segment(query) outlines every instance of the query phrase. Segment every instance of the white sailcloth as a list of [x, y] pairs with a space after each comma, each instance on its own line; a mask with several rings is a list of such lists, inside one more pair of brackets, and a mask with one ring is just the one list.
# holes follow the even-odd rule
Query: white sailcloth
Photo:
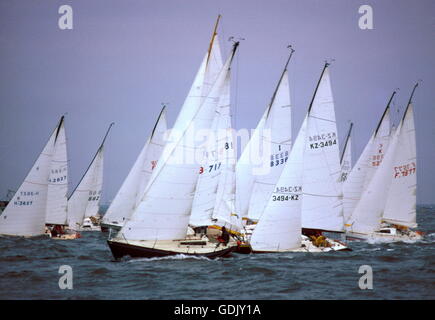
[[352, 166], [352, 156], [351, 152], [352, 146], [351, 140], [351, 135], [350, 135], [352, 127], [352, 123], [351, 126], [349, 130], [349, 133], [346, 139], [340, 163], [341, 163], [341, 173], [340, 182], [344, 183], [346, 180], [351, 170]]
[[[198, 100], [187, 98], [179, 116], [172, 131], [177, 133], [178, 137], [170, 137], [164, 149], [161, 157], [151, 177], [142, 200], [127, 223], [122, 227], [121, 232], [126, 239], [141, 240], [167, 240], [182, 239], [186, 235], [198, 173], [199, 166], [196, 160], [202, 153], [202, 144], [196, 140], [200, 130], [210, 130], [223, 85], [226, 79], [236, 46], [226, 62], [212, 88], [199, 108], [197, 104]], [[192, 115], [191, 121], [186, 124], [187, 114]], [[187, 111], [184, 109], [195, 109], [197, 112]]]
[[66, 137], [64, 121], [62, 121], [55, 140], [53, 156], [51, 162], [48, 183], [46, 215], [46, 224], [51, 224], [66, 225], [67, 221], [67, 204], [68, 182], [68, 165], [67, 152]]
[[360, 233], [369, 234], [379, 230], [384, 209], [386, 202], [386, 195], [388, 192], [391, 182], [391, 173], [394, 162], [395, 153], [399, 141], [400, 127], [403, 124], [400, 124], [398, 129], [394, 133], [389, 145], [388, 149], [381, 163], [373, 177], [364, 191], [353, 212], [349, 221], [350, 227], [350, 231]]
[[362, 195], [363, 191], [366, 189], [378, 167], [381, 163], [388, 146], [391, 135], [390, 132], [390, 109], [388, 104], [385, 110], [376, 129], [372, 135], [356, 163], [343, 185], [343, 206], [345, 223], [347, 224], [350, 217]]
[[303, 122], [287, 161], [271, 196], [253, 232], [250, 242], [251, 246], [254, 251], [286, 251], [301, 247], [301, 219], [302, 191], [302, 182], [303, 160], [306, 136], [307, 122], [307, 116]]
[[129, 218], [142, 198], [145, 188], [161, 154], [165, 143], [165, 135], [167, 130], [166, 115], [165, 107], [160, 114], [150, 137], [146, 142], [134, 164], [103, 218], [103, 223], [123, 225], [125, 221]]
[[63, 121], [63, 116], [58, 125], [53, 132], [44, 148], [15, 194], [7, 206], [0, 215], [0, 234], [6, 235], [21, 236], [29, 237], [44, 234], [45, 228], [48, 181], [52, 156], [53, 156], [55, 139], [60, 126]]
[[387, 222], [413, 228], [417, 227], [416, 218], [416, 200], [417, 178], [416, 172], [417, 168], [415, 127], [414, 122], [413, 109], [412, 105], [409, 105], [403, 118], [398, 139], [401, 144], [396, 149], [393, 165], [390, 171], [391, 177], [391, 183], [388, 194], [385, 209], [383, 213], [383, 220]]
[[103, 176], [103, 145], [101, 145], [87, 170], [74, 191], [68, 200], [68, 224], [71, 229], [78, 230], [82, 224], [84, 219], [91, 216], [94, 216], [98, 213], [100, 200], [102, 192]]
[[338, 139], [334, 105], [330, 81], [329, 70], [326, 65], [308, 113], [307, 128], [307, 136], [304, 155], [303, 184], [302, 223], [302, 228], [341, 232], [344, 228], [342, 204], [342, 188], [339, 178], [341, 171], [339, 155]]
[[288, 71], [285, 69], [281, 77], [272, 101], [270, 105], [266, 110], [251, 138], [244, 150], [237, 164], [236, 173], [238, 212], [241, 216], [247, 217], [252, 220], [258, 220], [266, 205], [288, 158], [291, 147], [291, 106], [288, 76]]
[[228, 76], [223, 86], [209, 135], [204, 147], [204, 157], [200, 168], [194, 195], [191, 214], [189, 224], [195, 227], [213, 225], [214, 223], [212, 219], [217, 201], [217, 196], [220, 179], [222, 173], [228, 165], [229, 149], [234, 150], [231, 141], [226, 141], [228, 134], [232, 134], [231, 129], [230, 100], [230, 80]]

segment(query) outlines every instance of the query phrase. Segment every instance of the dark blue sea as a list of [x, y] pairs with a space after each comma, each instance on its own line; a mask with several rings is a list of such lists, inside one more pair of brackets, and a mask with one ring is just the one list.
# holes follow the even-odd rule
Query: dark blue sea
[[[115, 262], [106, 243], [107, 234], [96, 232], [84, 232], [81, 239], [70, 241], [56, 241], [47, 239], [0, 238], [0, 299], [281, 299], [435, 299], [435, 205], [418, 206], [419, 230], [426, 232], [424, 240], [412, 243], [371, 244], [363, 242], [349, 242], [353, 251], [315, 254], [293, 253], [246, 255], [235, 254], [229, 258], [214, 260], [180, 257], [152, 259], [138, 259]], [[358, 272], [360, 265], [370, 265], [373, 271], [373, 289], [361, 290], [358, 283], [361, 276]], [[67, 264], [72, 270], [72, 289], [60, 289], [59, 284], [59, 267]]]

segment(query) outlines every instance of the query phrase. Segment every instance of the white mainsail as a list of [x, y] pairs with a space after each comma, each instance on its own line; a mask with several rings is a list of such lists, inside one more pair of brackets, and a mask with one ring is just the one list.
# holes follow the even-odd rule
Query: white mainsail
[[44, 234], [45, 228], [46, 212], [48, 181], [56, 136], [59, 129], [63, 122], [64, 117], [62, 117], [41, 153], [33, 165], [26, 177], [9, 203], [0, 216], [0, 234], [6, 235], [21, 236], [29, 237]]
[[[196, 99], [187, 98], [173, 129], [156, 168], [151, 177], [142, 200], [130, 218], [120, 231], [124, 238], [130, 240], [171, 240], [184, 238], [186, 235], [198, 173], [199, 166], [196, 160], [202, 153], [202, 144], [195, 141], [200, 130], [209, 130], [212, 124], [224, 83], [230, 70], [231, 63], [238, 44], [236, 43], [230, 56], [223, 67], [209, 93], [199, 108]], [[192, 115], [191, 120], [186, 124], [188, 114]], [[199, 84], [201, 92], [201, 81]]]
[[102, 192], [103, 178], [103, 171], [104, 143], [113, 124], [112, 122], [107, 131], [102, 143], [98, 149], [94, 157], [82, 178], [68, 200], [68, 224], [70, 229], [78, 231], [82, 224], [84, 219], [98, 214]]
[[160, 113], [151, 135], [143, 147], [139, 155], [130, 171], [112, 202], [103, 218], [103, 222], [109, 224], [114, 223], [119, 225], [123, 225], [125, 220], [129, 218], [142, 198], [145, 188], [161, 154], [165, 143], [165, 135], [167, 130], [166, 115], [165, 107], [163, 107]]
[[348, 134], [346, 138], [340, 162], [341, 166], [341, 171], [340, 182], [344, 183], [346, 180], [351, 170], [352, 166], [352, 154], [351, 152], [352, 148], [351, 137], [351, 133], [353, 125], [353, 123], [351, 123]]
[[[417, 227], [416, 218], [416, 200], [417, 178], [416, 172], [417, 168], [415, 127], [413, 111], [413, 107], [410, 100], [406, 110], [402, 119], [402, 123], [398, 137], [400, 145], [396, 150], [392, 168], [390, 170], [391, 178], [391, 182], [383, 215], [383, 220], [387, 222], [413, 228]], [[413, 94], [417, 86], [414, 86]]]
[[236, 166], [236, 198], [238, 213], [243, 217], [247, 217], [252, 220], [258, 220], [264, 209], [277, 182], [287, 160], [291, 149], [291, 102], [287, 68], [294, 50], [292, 48], [270, 103], [263, 116], [259, 122], [250, 140], [246, 146]]
[[328, 64], [325, 65], [308, 112], [307, 127], [307, 135], [304, 156], [303, 181], [302, 222], [302, 228], [340, 232], [344, 231], [343, 213], [342, 206], [342, 188], [339, 178], [341, 171], [339, 155], [338, 139], [333, 97], [331, 88]]
[[68, 182], [68, 167], [67, 148], [65, 128], [64, 122], [63, 120], [57, 132], [54, 146], [54, 150], [51, 162], [48, 183], [46, 213], [46, 224], [66, 225], [67, 221], [67, 204]]
[[390, 121], [390, 104], [396, 92], [393, 93], [376, 128], [356, 163], [352, 169], [343, 185], [343, 206], [345, 223], [347, 226], [349, 218], [350, 218], [361, 197], [363, 192], [367, 187], [377, 169], [380, 165], [387, 149], [391, 138]]
[[228, 150], [234, 150], [232, 146], [226, 140], [227, 130], [231, 130], [230, 99], [230, 80], [228, 76], [224, 82], [215, 115], [204, 148], [204, 157], [199, 170], [199, 176], [197, 180], [189, 224], [195, 227], [213, 225], [212, 217], [215, 209], [215, 205], [217, 201], [217, 195], [220, 178], [224, 167], [228, 166]]
[[250, 241], [250, 245], [254, 251], [286, 251], [301, 247], [301, 215], [302, 193], [302, 182], [303, 160], [306, 136], [307, 124], [307, 117], [305, 117], [287, 161], [271, 196], [252, 234]]
[[380, 165], [367, 187], [362, 194], [349, 220], [350, 231], [360, 233], [369, 234], [379, 230], [384, 209], [386, 202], [386, 195], [388, 192], [391, 182], [391, 173], [394, 161], [395, 154], [399, 139], [402, 123], [401, 123], [391, 138], [388, 149]]

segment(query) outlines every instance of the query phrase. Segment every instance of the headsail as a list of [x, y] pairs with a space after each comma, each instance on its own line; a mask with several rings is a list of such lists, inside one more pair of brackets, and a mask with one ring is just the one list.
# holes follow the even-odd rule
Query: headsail
[[[180, 239], [185, 237], [187, 230], [195, 187], [197, 182], [199, 165], [195, 161], [202, 152], [201, 144], [194, 140], [200, 130], [209, 130], [213, 120], [223, 85], [230, 70], [230, 66], [238, 44], [236, 43], [229, 58], [228, 58], [212, 88], [200, 107], [194, 112], [190, 122], [186, 127], [184, 122], [179, 124], [178, 118], [174, 126], [174, 130], [178, 133], [178, 138], [169, 140], [165, 146], [163, 153], [151, 177], [142, 200], [129, 220], [120, 231], [125, 239], [144, 240], [167, 240]], [[184, 108], [196, 109], [196, 105], [184, 105], [180, 113], [184, 113]]]
[[333, 97], [331, 88], [328, 63], [326, 63], [323, 70], [308, 111], [307, 128], [307, 135], [304, 154], [303, 183], [302, 220], [302, 228], [330, 231], [342, 232], [344, 227], [342, 205], [342, 189], [339, 180], [341, 170], [339, 154], [338, 139]]
[[103, 218], [104, 222], [109, 224], [113, 223], [122, 224], [129, 218], [142, 198], [145, 189], [153, 170], [157, 163], [161, 155], [165, 141], [164, 141], [167, 128], [165, 107], [163, 107], [160, 113], [151, 135], [143, 147], [139, 155], [130, 171]]
[[76, 230], [82, 225], [83, 219], [98, 214], [100, 200], [101, 200], [103, 180], [103, 166], [104, 144], [108, 134], [113, 124], [112, 122], [109, 127], [104, 138], [93, 159], [83, 176], [68, 200], [68, 224], [71, 229]]
[[416, 172], [417, 168], [415, 128], [412, 101], [412, 97], [418, 84], [418, 82], [414, 87], [409, 101], [401, 122], [399, 137], [400, 145], [396, 150], [392, 169], [389, 173], [392, 175], [391, 184], [388, 194], [385, 209], [383, 215], [383, 220], [387, 222], [413, 228], [417, 227], [416, 218], [416, 204], [417, 176]]
[[343, 185], [343, 206], [345, 221], [346, 224], [361, 197], [362, 193], [366, 189], [378, 167], [379, 167], [388, 148], [389, 142], [391, 138], [390, 123], [390, 104], [396, 92], [393, 92], [378, 124], [376, 128], [360, 156], [348, 176], [348, 177]]
[[301, 243], [301, 217], [302, 191], [302, 180], [303, 160], [306, 136], [307, 122], [307, 116], [303, 122], [287, 161], [271, 196], [253, 232], [250, 242], [251, 246], [254, 251], [286, 251], [300, 247]]
[[33, 165], [29, 172], [9, 203], [0, 216], [0, 234], [19, 236], [36, 236], [44, 233], [46, 214], [46, 207], [48, 184], [49, 173], [54, 150], [54, 146], [57, 134], [62, 123], [64, 117], [62, 117], [41, 153]]
[[[251, 139], [246, 146], [237, 164], [236, 173], [236, 197], [238, 212], [241, 216], [249, 218], [253, 220], [258, 220], [264, 209], [270, 197], [288, 158], [291, 147], [291, 103], [287, 68], [294, 51], [292, 48], [270, 102], [265, 112], [253, 134]], [[255, 160], [261, 160], [258, 164]]]

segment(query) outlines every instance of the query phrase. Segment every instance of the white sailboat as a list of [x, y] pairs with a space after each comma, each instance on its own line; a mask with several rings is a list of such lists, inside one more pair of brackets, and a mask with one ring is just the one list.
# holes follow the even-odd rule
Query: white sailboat
[[417, 240], [422, 238], [422, 233], [409, 229], [417, 227], [416, 218], [416, 195], [417, 181], [416, 173], [417, 167], [416, 150], [415, 129], [412, 102], [412, 98], [417, 87], [418, 82], [413, 89], [404, 114], [395, 132], [382, 162], [362, 196], [351, 216], [349, 229], [346, 234], [348, 238], [379, 241], [396, 241]]
[[67, 168], [64, 123], [64, 116], [62, 116], [59, 122], [41, 153], [33, 165], [31, 169], [9, 203], [0, 216], [0, 234], [5, 235], [31, 237], [45, 234], [45, 225], [47, 221], [54, 223], [65, 224], [66, 220], [65, 201], [67, 182]]
[[245, 233], [249, 236], [256, 225], [255, 225], [265, 208], [284, 167], [287, 162], [292, 145], [291, 132], [291, 109], [292, 109], [287, 68], [293, 54], [294, 50], [290, 45], [290, 53], [270, 102], [258, 124], [250, 140], [244, 149], [236, 167], [236, 203], [237, 211], [243, 218], [245, 222]]
[[110, 130], [114, 123], [111, 123], [93, 159], [76, 187], [68, 199], [68, 225], [70, 230], [79, 231], [100, 231], [98, 224], [93, 222], [98, 215], [99, 209], [99, 204], [101, 199], [103, 180], [103, 168], [104, 146], [105, 141]]
[[[319, 234], [303, 235], [304, 217], [311, 229], [332, 230], [338, 225], [335, 221], [331, 224], [330, 220], [336, 220], [340, 218], [340, 213], [335, 206], [340, 205], [340, 188], [338, 181], [340, 170], [334, 110], [328, 70], [328, 63], [326, 63], [318, 83], [306, 117], [302, 125], [283, 171], [252, 235], [250, 242], [253, 252], [284, 252], [291, 251], [318, 252], [349, 249], [340, 242], [325, 238]], [[326, 224], [323, 215], [329, 216]]]
[[142, 198], [146, 186], [156, 165], [158, 160], [161, 156], [165, 141], [164, 141], [167, 128], [165, 107], [163, 107], [151, 134], [142, 149], [134, 164], [108, 209], [101, 222], [101, 231], [109, 231], [107, 229], [120, 230], [126, 220], [130, 217]]
[[215, 117], [216, 109], [223, 89], [230, 80], [229, 76], [231, 63], [239, 43], [236, 42], [229, 57], [222, 68], [207, 95], [203, 96], [205, 87], [210, 58], [210, 47], [205, 57], [187, 98], [181, 110], [167, 143], [145, 190], [144, 196], [132, 215], [116, 236], [108, 240], [108, 244], [113, 254], [116, 259], [128, 255], [134, 257], [151, 257], [181, 254], [201, 256], [212, 258], [228, 255], [236, 247], [229, 244], [220, 247], [206, 239], [188, 239], [187, 234], [195, 189], [198, 177], [199, 164], [194, 160], [203, 155], [204, 145], [194, 140], [200, 130], [209, 130]]

